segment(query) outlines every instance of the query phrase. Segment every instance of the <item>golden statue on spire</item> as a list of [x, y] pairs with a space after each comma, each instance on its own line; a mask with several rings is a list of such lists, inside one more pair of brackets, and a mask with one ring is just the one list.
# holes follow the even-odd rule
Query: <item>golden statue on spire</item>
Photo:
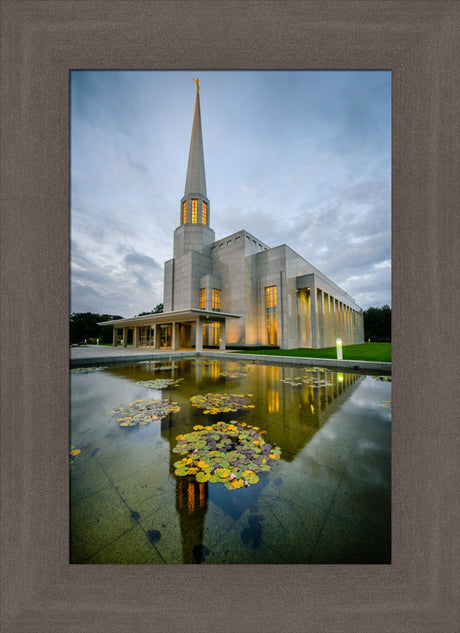
[[192, 79], [195, 83], [196, 84], [197, 92], [198, 93], [200, 89], [200, 80], [197, 78], [192, 78]]

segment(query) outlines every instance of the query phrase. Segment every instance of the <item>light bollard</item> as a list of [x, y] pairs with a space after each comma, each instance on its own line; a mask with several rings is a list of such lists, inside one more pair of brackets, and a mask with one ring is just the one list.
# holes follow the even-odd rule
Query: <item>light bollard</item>
[[338, 360], [342, 360], [343, 359], [342, 350], [342, 340], [341, 338], [337, 338], [336, 340], [337, 358]]

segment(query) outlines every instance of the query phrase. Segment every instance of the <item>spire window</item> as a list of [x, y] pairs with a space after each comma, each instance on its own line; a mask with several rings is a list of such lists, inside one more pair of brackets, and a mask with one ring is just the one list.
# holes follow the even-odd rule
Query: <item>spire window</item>
[[187, 219], [187, 202], [185, 201], [183, 202], [182, 211], [182, 223], [185, 224]]
[[192, 223], [195, 224], [197, 223], [197, 201], [196, 199], [192, 199]]
[[207, 289], [204, 288], [200, 289], [200, 309], [206, 309], [206, 290]]
[[203, 201], [202, 204], [202, 221], [203, 225], [207, 225], [207, 203]]

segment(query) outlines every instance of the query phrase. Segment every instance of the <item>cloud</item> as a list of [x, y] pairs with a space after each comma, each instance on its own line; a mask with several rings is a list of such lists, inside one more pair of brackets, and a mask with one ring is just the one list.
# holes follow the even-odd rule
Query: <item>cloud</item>
[[[372, 297], [391, 304], [390, 287], [390, 239], [391, 179], [390, 72], [301, 71], [245, 72], [205, 71], [198, 73], [201, 80], [201, 104], [207, 185], [212, 225], [217, 239], [244, 228], [272, 247], [286, 243], [367, 307]], [[189, 72], [76, 71], [71, 73], [71, 212], [72, 244], [72, 302], [77, 312], [79, 300], [86, 307], [93, 300], [92, 311], [129, 315], [147, 310], [162, 301], [163, 262], [173, 256], [173, 232], [180, 222], [180, 201], [184, 188], [195, 95]]]

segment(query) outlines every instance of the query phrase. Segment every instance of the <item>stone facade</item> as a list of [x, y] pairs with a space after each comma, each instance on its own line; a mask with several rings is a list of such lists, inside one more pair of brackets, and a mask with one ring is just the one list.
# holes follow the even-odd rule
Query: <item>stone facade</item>
[[[209, 201], [206, 196], [206, 189], [199, 98], [197, 91], [185, 192], [181, 202], [181, 225], [174, 231], [174, 258], [165, 263], [164, 288], [165, 311], [200, 307], [213, 311], [211, 296], [214, 289], [220, 291], [220, 311], [241, 315], [239, 319], [230, 319], [226, 324], [226, 344], [237, 346], [265, 346], [271, 343], [285, 349], [304, 347], [315, 348], [333, 346], [337, 337], [341, 337], [344, 344], [364, 342], [362, 311], [350, 296], [294, 251], [286, 245], [271, 248], [244, 229], [218, 240], [209, 226]], [[268, 292], [276, 293], [276, 304], [267, 308], [267, 288], [276, 289]], [[207, 206], [206, 219], [202, 212], [203, 200]], [[196, 207], [194, 216], [190, 215], [193, 203]], [[271, 311], [271, 316], [267, 318], [267, 310]]]
[[218, 240], [210, 226], [210, 203], [207, 197], [200, 111], [199, 88], [197, 83], [197, 90], [185, 190], [180, 203], [180, 223], [174, 232], [173, 258], [164, 263], [164, 313], [113, 322], [115, 345], [117, 329], [123, 329], [123, 344], [127, 342], [127, 330], [132, 327], [134, 345], [172, 348], [193, 347], [199, 352], [207, 344], [225, 349], [226, 345], [239, 347], [277, 346], [283, 349], [331, 347], [339, 337], [345, 345], [365, 342], [362, 311], [349, 295], [286, 244], [271, 248], [244, 229]]

